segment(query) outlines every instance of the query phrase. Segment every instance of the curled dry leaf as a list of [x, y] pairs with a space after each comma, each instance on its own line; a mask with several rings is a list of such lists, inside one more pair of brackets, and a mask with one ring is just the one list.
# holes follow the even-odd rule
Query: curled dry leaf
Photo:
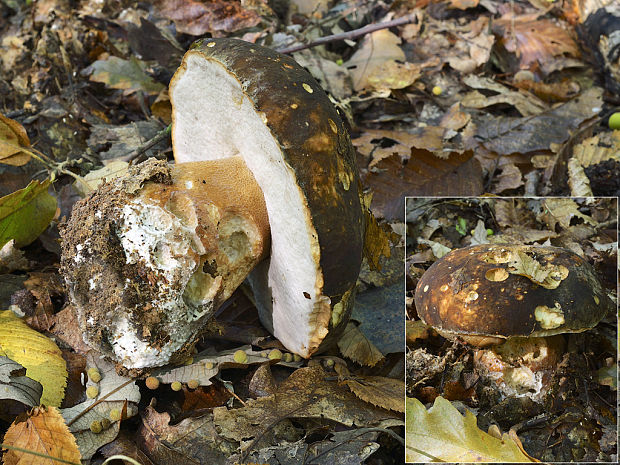
[[22, 149], [30, 146], [30, 142], [26, 132], [22, 125], [16, 121], [6, 117], [0, 113], [0, 163], [16, 166], [21, 166], [27, 163], [31, 158], [30, 154]]
[[3, 443], [7, 445], [17, 447], [48, 456], [49, 459], [15, 450], [10, 450], [4, 453], [3, 460], [4, 465], [56, 465], [61, 462], [54, 459], [61, 459], [67, 463], [81, 464], [81, 457], [74, 436], [70, 433], [62, 417], [55, 407], [36, 407], [31, 414], [18, 417], [9, 428], [4, 436]]

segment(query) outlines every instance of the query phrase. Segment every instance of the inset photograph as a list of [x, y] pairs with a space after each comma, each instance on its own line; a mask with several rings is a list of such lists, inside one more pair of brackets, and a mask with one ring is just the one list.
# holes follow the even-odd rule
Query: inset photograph
[[449, 198], [406, 198], [406, 457], [410, 463], [449, 462], [617, 462], [617, 433], [618, 329], [617, 308], [618, 258], [618, 198], [513, 198], [509, 197]]

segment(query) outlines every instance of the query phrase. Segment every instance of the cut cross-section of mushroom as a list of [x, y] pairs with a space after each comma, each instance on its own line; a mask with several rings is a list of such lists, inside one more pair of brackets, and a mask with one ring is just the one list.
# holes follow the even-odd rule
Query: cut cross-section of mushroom
[[173, 140], [175, 159], [179, 164], [188, 161], [216, 160], [241, 155], [262, 189], [268, 213], [271, 233], [271, 247], [269, 258], [252, 272], [249, 279], [263, 324], [292, 352], [307, 358], [322, 345], [333, 342], [345, 326], [352, 308], [354, 287], [361, 266], [363, 218], [360, 202], [360, 184], [355, 163], [354, 151], [340, 117], [326, 95], [310, 75], [291, 58], [261, 47], [235, 39], [205, 39], [186, 54], [170, 85], [170, 96], [173, 108]]
[[190, 49], [170, 83], [173, 126], [172, 135], [175, 164], [171, 169], [162, 162], [148, 162], [132, 168], [129, 177], [106, 184], [76, 205], [68, 225], [64, 228], [62, 268], [87, 343], [131, 369], [163, 365], [177, 359], [194, 344], [207, 319], [247, 276], [263, 323], [289, 350], [306, 358], [334, 342], [343, 331], [352, 309], [356, 282], [361, 267], [364, 223], [360, 199], [361, 187], [350, 138], [334, 106], [312, 77], [291, 58], [237, 39], [205, 39]]
[[163, 162], [151, 160], [130, 169], [129, 176], [103, 186], [74, 207], [71, 220], [62, 232], [63, 240], [62, 269], [85, 341], [127, 368], [141, 368], [166, 364], [190, 348], [217, 307], [231, 295], [247, 274], [269, 251], [269, 226], [261, 191], [241, 158], [235, 157], [220, 162], [190, 163], [169, 167]]

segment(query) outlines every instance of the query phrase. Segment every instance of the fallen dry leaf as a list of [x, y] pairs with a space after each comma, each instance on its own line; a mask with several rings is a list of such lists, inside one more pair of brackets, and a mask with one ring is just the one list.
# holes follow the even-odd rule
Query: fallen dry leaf
[[26, 131], [21, 124], [16, 121], [6, 117], [0, 113], [0, 163], [16, 166], [21, 166], [27, 163], [31, 158], [30, 154], [22, 149], [30, 147], [30, 142]]
[[[260, 15], [254, 10], [248, 9], [242, 2], [235, 0], [206, 0], [202, 1], [192, 0], [159, 0], [157, 4], [161, 15], [173, 20], [178, 31], [184, 33], [196, 36], [200, 36], [206, 33], [231, 32], [241, 29], [256, 26], [260, 21]], [[262, 8], [268, 8], [265, 2], [258, 2], [263, 3]]]
[[518, 61], [518, 69], [541, 69], [545, 75], [557, 69], [557, 60], [561, 58], [580, 58], [579, 48], [570, 33], [568, 28], [551, 20], [540, 20], [530, 15], [514, 17], [505, 17], [494, 21], [492, 27], [493, 32], [500, 37], [498, 43], [504, 47], [507, 51], [515, 54]]
[[4, 436], [3, 443], [7, 445], [29, 450], [50, 457], [46, 458], [11, 449], [4, 453], [3, 465], [58, 465], [58, 461], [53, 459], [61, 459], [70, 463], [81, 464], [81, 457], [75, 439], [67, 427], [63, 418], [55, 407], [36, 407], [30, 415], [20, 415], [11, 425]]
[[362, 365], [374, 366], [385, 357], [379, 350], [358, 328], [354, 323], [349, 322], [343, 334], [337, 343], [342, 355]]
[[399, 412], [404, 413], [405, 409], [404, 401], [405, 393], [405, 384], [402, 380], [377, 376], [366, 376], [342, 380], [342, 383], [348, 386], [355, 395], [361, 399], [376, 406]]

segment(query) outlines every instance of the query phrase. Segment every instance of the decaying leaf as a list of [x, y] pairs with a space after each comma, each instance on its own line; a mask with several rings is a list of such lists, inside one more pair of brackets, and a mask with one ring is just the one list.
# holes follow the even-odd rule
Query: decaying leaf
[[[3, 413], [16, 414], [21, 413], [28, 409], [39, 405], [41, 396], [43, 389], [41, 384], [25, 375], [26, 371], [25, 368], [16, 362], [0, 355], [0, 409]], [[10, 403], [17, 403], [18, 405], [10, 405]]]
[[60, 350], [52, 340], [28, 327], [24, 322], [11, 311], [0, 312], [0, 356], [5, 356], [26, 368], [26, 375], [40, 383], [43, 387], [43, 392], [41, 398], [41, 403], [50, 406], [59, 406], [63, 399], [67, 376], [66, 363]]
[[567, 169], [569, 178], [568, 180], [568, 184], [571, 190], [571, 195], [575, 197], [592, 197], [593, 195], [589, 180], [585, 173], [583, 166], [579, 163], [578, 159], [573, 157], [568, 162]]
[[0, 198], [0, 247], [4, 246], [9, 240], [13, 239], [15, 247], [24, 247], [32, 242], [45, 230], [56, 213], [57, 203], [56, 199], [47, 192], [51, 182], [47, 180], [42, 183], [38, 181], [33, 181], [26, 187]]
[[[244, 28], [255, 26], [260, 22], [260, 15], [254, 10], [248, 8], [243, 4], [247, 2], [225, 0], [206, 0], [202, 1], [194, 0], [174, 0], [170, 1], [158, 1], [158, 6], [162, 15], [174, 20], [178, 32], [199, 36], [209, 32], [213, 33], [222, 31], [231, 32]], [[257, 5], [263, 9], [267, 8], [266, 2], [258, 1]]]
[[30, 415], [19, 416], [11, 425], [4, 436], [3, 443], [7, 445], [29, 450], [50, 457], [46, 458], [11, 449], [4, 453], [3, 460], [4, 465], [58, 465], [59, 461], [53, 459], [61, 459], [66, 463], [81, 464], [81, 457], [74, 436], [70, 433], [62, 417], [55, 407], [36, 407]]
[[555, 230], [555, 226], [559, 223], [563, 229], [569, 228], [572, 218], [580, 218], [586, 223], [593, 225], [597, 222], [589, 216], [579, 211], [579, 205], [573, 200], [569, 198], [549, 198], [544, 201], [545, 210], [543, 213], [541, 218], [548, 226], [550, 230]]
[[492, 27], [494, 33], [501, 37], [499, 43], [504, 46], [507, 51], [515, 54], [518, 60], [518, 69], [535, 69], [539, 67], [545, 75], [559, 68], [557, 61], [563, 58], [578, 58], [580, 54], [579, 48], [570, 33], [568, 29], [550, 20], [541, 20], [531, 15], [526, 15], [519, 17], [508, 17], [495, 20]]
[[83, 182], [74, 182], [74, 188], [83, 196], [85, 196], [97, 188], [104, 182], [108, 182], [118, 177], [124, 176], [127, 173], [129, 164], [125, 161], [113, 161], [102, 168], [91, 171], [83, 177]]
[[[87, 389], [91, 387], [97, 387], [97, 395], [89, 398], [81, 403], [69, 408], [62, 409], [61, 412], [76, 440], [83, 458], [87, 460], [92, 457], [98, 448], [114, 440], [118, 434], [121, 422], [110, 419], [110, 412], [115, 409], [124, 414], [124, 419], [134, 416], [137, 412], [137, 406], [140, 400], [140, 391], [134, 379], [118, 375], [113, 364], [101, 356], [91, 351], [87, 356], [87, 371], [94, 368], [98, 370], [101, 377], [100, 382], [94, 382], [90, 377], [86, 385]], [[91, 431], [91, 425], [94, 420], [100, 422], [105, 419], [111, 420], [109, 426], [98, 433]]]
[[29, 267], [29, 261], [24, 257], [24, 252], [14, 247], [15, 240], [11, 238], [4, 246], [0, 247], [0, 273], [9, 273], [18, 270], [27, 270]]
[[346, 68], [350, 70], [355, 91], [367, 89], [400, 89], [410, 85], [420, 76], [420, 67], [406, 62], [405, 55], [400, 47], [401, 39], [386, 28], [366, 35], [358, 49], [345, 64]]
[[390, 236], [379, 224], [376, 218], [372, 213], [368, 207], [364, 211], [366, 222], [366, 227], [364, 241], [364, 256], [367, 260], [371, 270], [381, 270], [380, 262], [382, 257], [390, 258]]
[[20, 123], [4, 116], [0, 112], [0, 163], [16, 166], [21, 166], [27, 163], [31, 158], [30, 154], [22, 149], [30, 146], [30, 142], [26, 131]]
[[338, 347], [344, 356], [354, 361], [363, 365], [374, 366], [385, 357], [376, 347], [358, 328], [354, 323], [349, 322], [342, 336], [338, 341]]
[[573, 157], [577, 159], [582, 166], [586, 167], [597, 164], [610, 159], [616, 160], [620, 160], [620, 130], [601, 133], [586, 139], [573, 147]]
[[99, 60], [93, 63], [90, 67], [91, 72], [90, 79], [95, 82], [100, 82], [113, 89], [121, 89], [129, 93], [138, 91], [142, 91], [148, 94], [157, 95], [164, 87], [164, 85], [156, 81], [146, 73], [146, 65], [132, 56], [128, 61], [114, 56], [111, 56], [104, 60]]
[[[243, 368], [252, 365], [267, 363], [278, 363], [289, 366], [296, 367], [300, 365], [299, 362], [285, 362], [268, 359], [270, 350], [255, 351], [248, 345], [234, 349], [231, 349], [218, 352], [212, 349], [208, 349], [198, 354], [192, 358], [192, 363], [183, 366], [170, 368], [164, 368], [153, 371], [152, 375], [155, 376], [163, 383], [169, 384], [176, 381], [186, 383], [190, 380], [195, 380], [202, 386], [208, 386], [212, 384], [211, 379], [219, 373], [221, 369], [232, 368]], [[246, 361], [242, 363], [235, 361], [235, 353], [240, 350], [246, 354]]]
[[347, 379], [343, 380], [343, 384], [347, 385], [356, 396], [365, 401], [372, 404], [386, 409], [404, 413], [405, 383], [401, 380], [377, 376], [366, 376]]
[[406, 403], [406, 458], [407, 462], [424, 462], [437, 461], [461, 463], [466, 462], [537, 462], [537, 460], [525, 454], [515, 440], [506, 433], [499, 439], [484, 432], [477, 427], [476, 417], [468, 410], [463, 417], [459, 412], [450, 402], [441, 397], [437, 397], [433, 406], [428, 411], [420, 401], [414, 398], [407, 398]]
[[400, 415], [384, 409], [373, 407], [359, 399], [345, 387], [340, 385], [335, 381], [326, 381], [327, 375], [320, 366], [299, 368], [281, 384], [274, 395], [248, 401], [245, 407], [234, 409], [220, 407], [213, 410], [214, 422], [220, 434], [226, 438], [241, 442], [241, 451], [250, 445], [249, 440], [265, 434], [280, 422], [289, 417], [304, 418], [320, 418], [337, 422], [350, 427], [354, 424], [358, 427], [370, 426], [388, 422], [393, 426], [401, 424]]

